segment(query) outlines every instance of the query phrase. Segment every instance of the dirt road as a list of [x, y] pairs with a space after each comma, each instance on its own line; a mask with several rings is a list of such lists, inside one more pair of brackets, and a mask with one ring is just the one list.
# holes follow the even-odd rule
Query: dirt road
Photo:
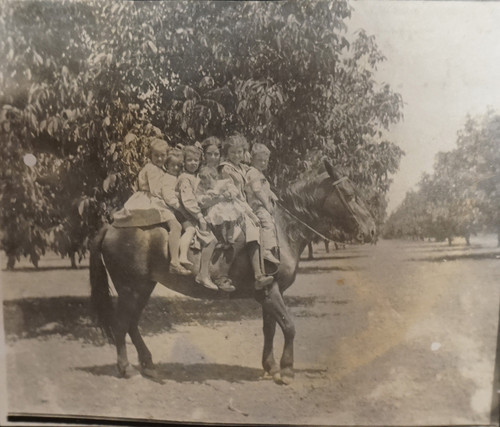
[[[24, 270], [2, 273], [7, 354], [8, 410], [13, 413], [90, 415], [152, 419], [238, 423], [422, 425], [489, 424], [500, 298], [500, 253], [494, 240], [486, 238], [469, 248], [459, 244], [450, 248], [446, 244], [382, 241], [376, 246], [351, 247], [326, 254], [318, 245], [314, 261], [302, 261], [297, 281], [286, 295], [297, 328], [295, 352], [296, 379], [291, 386], [279, 386], [262, 376], [260, 361], [262, 342], [260, 307], [252, 300], [197, 301], [176, 295], [158, 285], [141, 324], [163, 381], [157, 382], [138, 376], [128, 380], [118, 378], [115, 366], [115, 352], [91, 326], [88, 317], [88, 269], [76, 271], [61, 268], [60, 260], [48, 260], [41, 271]], [[276, 352], [281, 351], [281, 334], [277, 333]], [[135, 352], [130, 344], [131, 360], [136, 361]]]

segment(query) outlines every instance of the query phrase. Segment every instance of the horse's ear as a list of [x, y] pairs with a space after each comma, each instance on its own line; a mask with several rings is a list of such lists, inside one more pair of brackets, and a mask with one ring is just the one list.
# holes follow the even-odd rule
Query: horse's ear
[[324, 158], [323, 161], [325, 167], [328, 173], [332, 179], [337, 180], [339, 179], [338, 175], [333, 166], [328, 159]]

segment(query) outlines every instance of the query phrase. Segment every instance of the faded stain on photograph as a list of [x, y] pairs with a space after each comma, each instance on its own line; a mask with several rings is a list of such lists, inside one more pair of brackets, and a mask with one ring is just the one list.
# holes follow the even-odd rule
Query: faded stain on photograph
[[2, 313], [2, 423], [97, 421], [146, 424], [152, 421], [201, 423], [311, 425], [498, 425], [498, 381], [497, 354], [500, 284], [500, 6], [497, 2], [307, 0], [278, 2], [41, 0], [4, 0], [0, 6], [0, 229]]

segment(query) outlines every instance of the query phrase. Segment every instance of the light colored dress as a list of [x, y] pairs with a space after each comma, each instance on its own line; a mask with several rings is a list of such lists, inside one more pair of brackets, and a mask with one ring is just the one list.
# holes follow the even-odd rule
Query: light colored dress
[[[234, 223], [235, 225], [243, 222], [246, 210], [239, 199], [234, 200], [224, 200], [210, 206], [205, 209], [205, 218], [207, 222], [213, 225], [220, 225], [226, 222]], [[217, 180], [215, 186], [211, 189], [205, 192], [199, 187], [197, 194], [199, 200], [201, 200], [201, 205], [204, 204], [203, 200], [208, 199], [208, 201], [218, 198], [227, 192], [231, 193], [236, 198], [239, 192], [230, 179], [223, 179], [221, 180]]]
[[153, 225], [169, 221], [175, 218], [174, 210], [179, 208], [180, 204], [177, 196], [175, 192], [177, 177], [167, 173], [161, 168], [151, 163], [147, 163], [140, 172], [138, 178], [138, 183], [139, 191], [135, 192], [127, 201], [122, 209], [116, 212], [113, 216], [114, 219], [113, 226], [118, 227], [141, 227]]
[[176, 187], [176, 192], [178, 195], [181, 204], [187, 212], [192, 219], [198, 220], [198, 218], [202, 212], [195, 194], [200, 180], [197, 176], [189, 173], [184, 172], [178, 177]]
[[[219, 173], [222, 179], [230, 179], [238, 191], [237, 198], [243, 202], [247, 202], [245, 191], [246, 181], [245, 175], [249, 167], [243, 164], [235, 165], [229, 162], [222, 162], [219, 166]], [[252, 219], [245, 213], [244, 222], [242, 227], [245, 234], [246, 243], [254, 242], [255, 241], [260, 242], [260, 227], [252, 221]]]
[[195, 175], [187, 173], [182, 173], [178, 178], [176, 188], [176, 193], [178, 194], [181, 205], [180, 209], [186, 219], [191, 224], [188, 224], [195, 227], [195, 236], [190, 246], [196, 249], [200, 249], [204, 246], [208, 245], [212, 241], [216, 239], [212, 232], [199, 230], [198, 222], [198, 218], [203, 215], [202, 210], [197, 199], [196, 194], [200, 179]]

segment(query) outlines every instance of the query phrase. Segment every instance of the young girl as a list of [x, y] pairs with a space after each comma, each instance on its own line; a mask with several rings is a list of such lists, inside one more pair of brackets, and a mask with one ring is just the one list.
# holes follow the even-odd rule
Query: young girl
[[[241, 162], [244, 160], [244, 153], [248, 146], [245, 138], [240, 135], [235, 135], [230, 137], [224, 142], [223, 149], [226, 160], [219, 165], [220, 174], [223, 179], [230, 179], [238, 191], [236, 198], [243, 202], [246, 202], [245, 188], [246, 182], [245, 177], [248, 167]], [[262, 267], [260, 251], [260, 231], [258, 221], [253, 221], [249, 215], [245, 214], [244, 227], [245, 236], [255, 277], [255, 289], [259, 290], [273, 283], [273, 277], [265, 275]]]
[[211, 167], [216, 168], [219, 166], [220, 158], [221, 141], [216, 137], [212, 136], [204, 140], [201, 144], [203, 149], [204, 155], [205, 165]]
[[[196, 282], [210, 289], [216, 290], [220, 289], [227, 292], [235, 291], [234, 287], [224, 283], [218, 286], [214, 284], [209, 275], [209, 266], [216, 243], [214, 236], [209, 232], [206, 221], [195, 195], [199, 183], [199, 179], [196, 175], [201, 162], [202, 154], [201, 150], [195, 146], [186, 146], [184, 149], [184, 164], [185, 172], [180, 175], [177, 184], [177, 188], [180, 200], [184, 208], [194, 220], [198, 222], [201, 233], [213, 237], [202, 244], [201, 255], [200, 270], [195, 279]], [[185, 232], [181, 239], [181, 262], [184, 263], [183, 258], [187, 259], [187, 253], [190, 243], [195, 235], [196, 231], [195, 226], [191, 221], [184, 222]]]
[[212, 167], [206, 166], [200, 170], [199, 176], [200, 180], [196, 194], [201, 208], [205, 211], [205, 216], [206, 220], [213, 228], [219, 240], [230, 246], [234, 243], [234, 230], [236, 225], [242, 225], [246, 214], [255, 222], [259, 220], [254, 214], [250, 206], [246, 203], [237, 198], [238, 191], [230, 179], [218, 179], [218, 175], [216, 169]]
[[[166, 224], [169, 231], [168, 248], [170, 255], [170, 272], [175, 274], [188, 275], [190, 271], [182, 267], [179, 261], [179, 244], [182, 227], [175, 215], [175, 211], [181, 207], [175, 192], [175, 184], [182, 165], [182, 161], [175, 149], [170, 150], [168, 145], [164, 140], [156, 139], [151, 142], [151, 148], [150, 160], [139, 173], [138, 180], [139, 191], [133, 194], [125, 204], [123, 209], [115, 213], [113, 225], [117, 227], [142, 227], [157, 224]], [[164, 169], [165, 161], [167, 165], [167, 170]]]

